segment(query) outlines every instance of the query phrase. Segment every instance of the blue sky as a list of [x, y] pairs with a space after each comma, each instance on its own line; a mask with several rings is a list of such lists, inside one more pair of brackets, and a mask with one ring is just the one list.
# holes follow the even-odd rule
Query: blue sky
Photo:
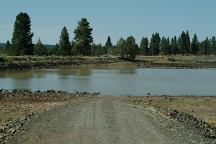
[[210, 37], [216, 35], [216, 0], [1, 0], [0, 9], [0, 42], [4, 42], [7, 40], [11, 40], [14, 22], [17, 14], [21, 12], [26, 12], [30, 15], [32, 23], [32, 31], [34, 35], [33, 41], [35, 42], [39, 37], [43, 43], [50, 44], [54, 44], [58, 42], [60, 33], [63, 26], [67, 27], [70, 34], [71, 41], [74, 36], [73, 32], [79, 20], [83, 17], [87, 18], [94, 30], [93, 33], [95, 43], [104, 43], [109, 35], [110, 35], [114, 44], [121, 37], [126, 37], [132, 35], [135, 37], [138, 43], [143, 36], [151, 36], [153, 32], [158, 32], [163, 36], [168, 36], [179, 35], [184, 30], [189, 30], [191, 35], [196, 32], [198, 35], [199, 39], [203, 39], [208, 36]]

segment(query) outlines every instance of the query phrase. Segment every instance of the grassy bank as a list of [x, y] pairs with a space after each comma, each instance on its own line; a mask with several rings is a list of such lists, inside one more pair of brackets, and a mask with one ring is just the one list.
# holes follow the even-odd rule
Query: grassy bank
[[137, 59], [138, 60], [136, 64], [139, 66], [147, 67], [151, 67], [174, 68], [216, 68], [216, 56], [183, 56], [177, 55], [179, 56], [138, 56]]

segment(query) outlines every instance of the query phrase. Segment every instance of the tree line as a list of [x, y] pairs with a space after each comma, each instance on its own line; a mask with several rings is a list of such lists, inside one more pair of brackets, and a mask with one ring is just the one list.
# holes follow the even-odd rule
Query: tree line
[[32, 42], [33, 33], [31, 31], [31, 21], [29, 15], [26, 13], [21, 13], [16, 16], [12, 38], [11, 42], [7, 40], [5, 47], [5, 52], [9, 55], [36, 55], [40, 56], [47, 55], [56, 55], [69, 56], [84, 55], [88, 56], [91, 55], [95, 56], [106, 55], [120, 55], [122, 58], [134, 60], [137, 55], [156, 56], [154, 55], [216, 55], [216, 37], [209, 38], [207, 37], [204, 41], [199, 41], [195, 33], [191, 39], [188, 31], [183, 31], [179, 37], [175, 36], [171, 38], [167, 37], [161, 37], [159, 33], [152, 34], [151, 38], [143, 37], [141, 41], [140, 45], [137, 44], [135, 38], [132, 36], [127, 37], [126, 39], [122, 38], [119, 39], [116, 45], [113, 45], [110, 36], [108, 36], [107, 41], [105, 45], [93, 43], [93, 39], [92, 34], [93, 29], [90, 26], [90, 24], [86, 18], [82, 18], [78, 23], [78, 25], [74, 31], [75, 36], [71, 42], [67, 28], [63, 26], [60, 36], [59, 41], [54, 48], [46, 48], [40, 39], [34, 45]]
[[39, 39], [36, 44], [33, 44], [32, 41], [33, 34], [31, 31], [31, 21], [29, 15], [26, 13], [21, 13], [16, 16], [16, 20], [15, 20], [13, 33], [11, 42], [7, 40], [5, 47], [5, 52], [9, 55], [13, 55], [17, 56], [24, 55], [40, 55], [38, 56], [47, 55], [60, 55], [64, 56], [77, 55], [90, 55], [91, 53], [91, 47], [93, 40], [92, 33], [93, 29], [90, 26], [90, 24], [86, 18], [82, 18], [78, 23], [77, 27], [74, 31], [75, 36], [72, 41], [73, 42], [70, 42], [68, 30], [64, 26], [61, 32], [59, 41], [56, 45], [55, 48], [46, 48], [43, 44], [41, 40]]

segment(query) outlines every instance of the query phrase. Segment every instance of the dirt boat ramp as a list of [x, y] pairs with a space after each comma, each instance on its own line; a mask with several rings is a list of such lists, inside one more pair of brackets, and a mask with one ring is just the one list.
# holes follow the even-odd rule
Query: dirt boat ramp
[[103, 97], [97, 97], [89, 99], [78, 104], [69, 105], [46, 112], [25, 126], [23, 131], [11, 138], [8, 142], [12, 144], [175, 144], [188, 144], [198, 143], [200, 144], [213, 143], [216, 142], [204, 137], [195, 132], [191, 129], [184, 126], [183, 124], [175, 122], [177, 126], [173, 126], [171, 127], [166, 124], [173, 123], [173, 120], [169, 120], [164, 116], [157, 113], [154, 113], [143, 108], [132, 104], [127, 98], [111, 97]]

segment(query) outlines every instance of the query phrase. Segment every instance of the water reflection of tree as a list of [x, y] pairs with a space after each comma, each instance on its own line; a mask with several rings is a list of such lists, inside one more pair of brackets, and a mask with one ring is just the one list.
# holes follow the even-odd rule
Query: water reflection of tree
[[83, 68], [79, 69], [62, 69], [57, 71], [58, 75], [61, 76], [66, 77], [71, 75], [76, 76], [90, 76], [91, 74], [91, 69], [86, 68]]
[[32, 72], [24, 71], [26, 72], [5, 72], [0, 74], [0, 77], [3, 78], [9, 78], [17, 80], [24, 80], [31, 79], [33, 76]]
[[26, 80], [34, 78], [44, 78], [45, 76], [48, 72], [44, 71], [34, 70], [29, 70], [27, 71], [21, 71], [5, 72], [1, 72], [0, 74], [0, 78], [10, 78], [16, 80]]
[[121, 69], [120, 72], [119, 70], [120, 74], [132, 74], [136, 73], [136, 69], [135, 68], [131, 68], [129, 69]]
[[85, 69], [80, 69], [79, 72], [79, 76], [90, 76], [91, 74], [91, 69], [87, 69], [89, 68]]

